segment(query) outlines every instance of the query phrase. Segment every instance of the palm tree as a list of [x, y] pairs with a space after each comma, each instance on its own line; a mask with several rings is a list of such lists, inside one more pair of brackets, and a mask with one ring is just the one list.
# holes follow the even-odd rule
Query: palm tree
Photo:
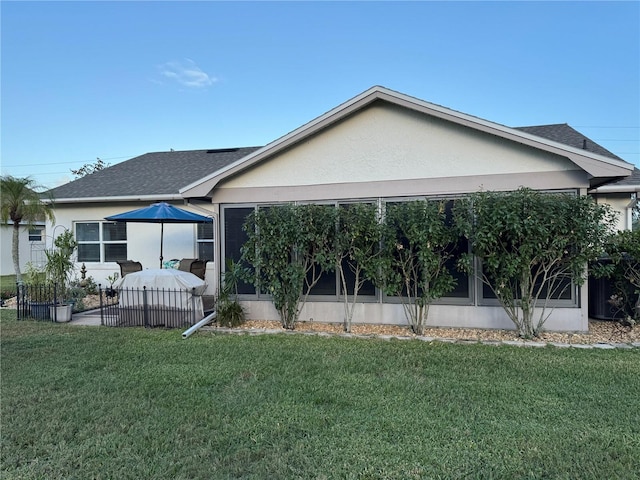
[[42, 195], [35, 190], [41, 189], [30, 177], [18, 178], [9, 175], [0, 177], [0, 219], [4, 224], [9, 220], [13, 221], [12, 255], [17, 282], [22, 283], [22, 275], [20, 270], [19, 253], [19, 231], [21, 225], [32, 226], [35, 221], [47, 219], [55, 221], [52, 202], [43, 201]]

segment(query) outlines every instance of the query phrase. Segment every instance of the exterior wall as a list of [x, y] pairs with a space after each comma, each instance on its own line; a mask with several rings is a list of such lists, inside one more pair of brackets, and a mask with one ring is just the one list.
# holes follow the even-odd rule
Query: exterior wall
[[[43, 266], [45, 260], [44, 255], [45, 241], [47, 230], [43, 232], [44, 237], [42, 242], [29, 242], [28, 228], [24, 226], [20, 227], [19, 250], [19, 256], [21, 273], [25, 272], [27, 263], [31, 262], [37, 266]], [[0, 225], [0, 275], [6, 275], [15, 274], [12, 256], [12, 247], [13, 225]]]
[[618, 214], [617, 224], [616, 226], [618, 230], [632, 230], [632, 218], [630, 205], [632, 200], [631, 194], [627, 193], [611, 193], [609, 194], [597, 194], [593, 196], [596, 198], [597, 203], [610, 205], [613, 210]]
[[[414, 179], [437, 179], [463, 177], [519, 176], [523, 174], [578, 171], [577, 167], [567, 159], [459, 126], [431, 117], [384, 104], [376, 104], [328, 129], [305, 142], [278, 155], [277, 159], [264, 162], [219, 186], [224, 189], [249, 188], [291, 187], [353, 183], [375, 183]], [[482, 188], [482, 184], [475, 180], [474, 189]]]
[[[141, 262], [144, 268], [159, 268], [161, 224], [141, 223], [127, 223], [127, 247], [128, 259]], [[70, 205], [58, 204], [55, 211], [57, 223], [56, 229], [60, 226], [72, 229], [75, 222], [92, 221], [103, 221], [106, 216], [148, 206], [148, 203], [106, 204], [82, 204]], [[196, 234], [196, 226], [192, 224], [164, 224], [164, 237], [163, 256], [165, 261], [173, 259], [192, 258], [197, 257]], [[120, 271], [118, 264], [114, 262], [84, 262], [87, 269], [87, 276], [92, 276], [96, 283], [106, 284], [106, 277]], [[78, 277], [82, 262], [76, 264]], [[206, 269], [215, 270], [210, 262]], [[189, 209], [180, 204], [180, 208]], [[203, 212], [190, 209], [196, 213]]]
[[[220, 183], [213, 191], [213, 204], [235, 204], [330, 200], [428, 195], [459, 195], [479, 190], [514, 190], [522, 186], [538, 189], [566, 189], [586, 194], [589, 183], [586, 173], [565, 158], [430, 117], [385, 104], [376, 104], [327, 129], [320, 134]], [[450, 327], [515, 328], [500, 306], [454, 305], [437, 304], [431, 307], [428, 325]], [[390, 303], [360, 303], [356, 310], [353, 323], [407, 324], [401, 305]], [[588, 327], [587, 302], [583, 300], [579, 307], [555, 309], [545, 325], [547, 330], [586, 331]], [[306, 304], [300, 319], [328, 322], [343, 322], [343, 303], [314, 301]], [[269, 301], [246, 299], [243, 303], [249, 319], [279, 320], [278, 313]], [[581, 299], [587, 299], [586, 285], [580, 292]]]
[[[427, 325], [434, 327], [469, 328], [504, 329], [515, 329], [514, 325], [500, 306], [477, 306], [443, 305], [437, 304], [430, 307]], [[359, 303], [354, 311], [353, 324], [373, 324], [408, 325], [402, 306], [396, 303]], [[587, 302], [582, 302], [586, 305], [582, 308], [555, 308], [543, 328], [548, 331], [568, 331], [583, 332], [588, 331], [588, 321]], [[306, 302], [300, 316], [300, 321], [312, 321], [332, 323], [342, 323], [344, 318], [344, 304], [339, 302]], [[248, 320], [280, 320], [277, 311], [270, 301], [241, 301]]]

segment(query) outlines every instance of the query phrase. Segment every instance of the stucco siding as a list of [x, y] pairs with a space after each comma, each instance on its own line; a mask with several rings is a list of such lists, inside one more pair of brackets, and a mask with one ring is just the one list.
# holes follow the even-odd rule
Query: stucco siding
[[[20, 271], [24, 274], [28, 263], [30, 262], [37, 267], [43, 267], [45, 259], [44, 255], [45, 241], [47, 231], [43, 231], [44, 238], [43, 241], [31, 242], [29, 240], [28, 228], [25, 226], [21, 226], [19, 234], [19, 251]], [[9, 224], [0, 226], [0, 275], [7, 275], [14, 274], [14, 268], [12, 254], [13, 225]]]
[[617, 230], [630, 230], [632, 227], [631, 200], [631, 194], [627, 193], [611, 193], [609, 194], [598, 194], [593, 196], [596, 198], [597, 203], [603, 204], [607, 204], [618, 214], [616, 225]]
[[[160, 244], [160, 224], [136, 223], [127, 223], [127, 255], [128, 259], [141, 262], [144, 268], [159, 268]], [[76, 222], [94, 222], [104, 221], [104, 217], [147, 206], [149, 203], [130, 203], [115, 205], [93, 204], [72, 206], [58, 205], [56, 209], [56, 223], [72, 229]], [[164, 224], [164, 240], [163, 255], [165, 261], [173, 259], [192, 258], [197, 257], [196, 244], [196, 226], [192, 224]], [[120, 271], [116, 262], [85, 262], [87, 269], [87, 274], [92, 276], [96, 282], [104, 284], [107, 276]], [[78, 272], [82, 261], [77, 264]]]
[[579, 169], [567, 159], [432, 117], [384, 103], [376, 103], [339, 123], [241, 174], [222, 183], [220, 189], [301, 186], [392, 181], [412, 179], [436, 179], [440, 178], [532, 174], [574, 171]]

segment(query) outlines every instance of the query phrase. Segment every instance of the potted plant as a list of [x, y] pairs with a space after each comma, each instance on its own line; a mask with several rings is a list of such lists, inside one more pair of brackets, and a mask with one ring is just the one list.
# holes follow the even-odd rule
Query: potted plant
[[56, 304], [50, 307], [50, 314], [52, 318], [59, 322], [66, 322], [71, 320], [72, 308], [72, 304], [68, 302], [68, 287], [75, 267], [72, 257], [77, 247], [77, 243], [73, 237], [73, 233], [69, 230], [64, 230], [66, 231], [54, 239], [54, 248], [45, 251], [47, 261], [45, 267], [45, 271], [48, 281], [52, 283], [55, 287]]
[[37, 265], [32, 262], [28, 262], [26, 266], [26, 270], [23, 277], [26, 282], [18, 287], [23, 293], [19, 297], [28, 303], [31, 317], [42, 320], [47, 320], [51, 318], [49, 307], [53, 305], [53, 286], [46, 282], [46, 274], [44, 268]]
[[119, 279], [119, 274], [116, 272], [111, 275], [107, 276], [106, 279], [110, 284], [109, 288], [106, 289], [105, 292], [106, 297], [110, 298], [114, 298], [117, 294], [117, 292], [113, 287], [114, 283]]

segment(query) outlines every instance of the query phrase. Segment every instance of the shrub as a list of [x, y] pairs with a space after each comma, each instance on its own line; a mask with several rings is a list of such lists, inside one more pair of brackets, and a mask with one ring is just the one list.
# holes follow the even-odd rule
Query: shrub
[[607, 252], [612, 262], [606, 274], [611, 278], [615, 293], [610, 302], [614, 307], [618, 308], [623, 315], [623, 322], [630, 326], [640, 323], [640, 230], [633, 231], [627, 230], [618, 232], [610, 240], [607, 246]]
[[335, 270], [335, 253], [333, 249], [336, 221], [336, 212], [334, 206], [320, 205], [292, 205], [286, 204], [259, 209], [250, 215], [244, 225], [248, 238], [242, 249], [242, 261], [254, 267], [249, 279], [255, 286], [271, 296], [284, 328], [293, 329], [303, 307], [311, 290], [318, 282], [324, 272]]
[[217, 322], [220, 326], [229, 327], [237, 327], [245, 322], [245, 313], [243, 308], [238, 301], [238, 282], [248, 276], [248, 270], [239, 263], [234, 262], [232, 259], [227, 259], [222, 288], [216, 309], [216, 316]]
[[245, 321], [245, 312], [239, 302], [227, 299], [219, 302], [217, 308], [217, 322], [220, 326], [229, 327], [236, 327], [243, 324]]
[[379, 285], [387, 294], [399, 297], [402, 303], [406, 317], [414, 333], [423, 335], [431, 303], [450, 291], [455, 287], [455, 280], [446, 266], [454, 245], [455, 237], [453, 229], [446, 224], [446, 216], [444, 203], [439, 201], [420, 200], [388, 204], [383, 229], [383, 252], [380, 264], [380, 276]]
[[[459, 201], [456, 207], [456, 223], [462, 235], [469, 239], [472, 252], [459, 262], [460, 267], [468, 273], [475, 273], [494, 293], [521, 336], [528, 338], [539, 335], [545, 322], [553, 310], [552, 301], [559, 298], [571, 288], [584, 282], [588, 262], [597, 259], [603, 254], [606, 241], [612, 231], [615, 215], [608, 206], [596, 204], [592, 198], [565, 193], [551, 194], [522, 188], [513, 192], [480, 192]], [[482, 262], [481, 268], [474, 270], [473, 255]]]

